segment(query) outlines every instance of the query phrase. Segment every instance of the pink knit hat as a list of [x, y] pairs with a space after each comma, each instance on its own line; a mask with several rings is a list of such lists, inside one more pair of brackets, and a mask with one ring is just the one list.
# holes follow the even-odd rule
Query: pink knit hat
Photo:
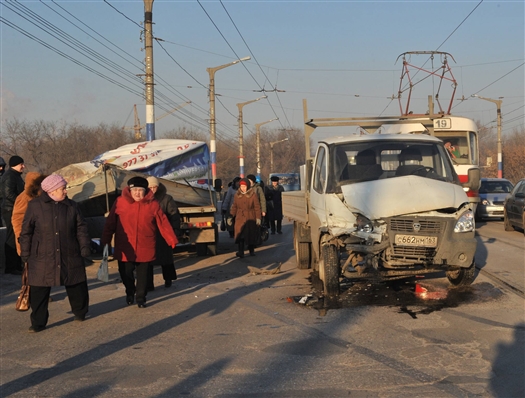
[[41, 184], [42, 190], [48, 193], [54, 191], [59, 188], [67, 185], [67, 183], [62, 176], [56, 174], [52, 174], [44, 179]]

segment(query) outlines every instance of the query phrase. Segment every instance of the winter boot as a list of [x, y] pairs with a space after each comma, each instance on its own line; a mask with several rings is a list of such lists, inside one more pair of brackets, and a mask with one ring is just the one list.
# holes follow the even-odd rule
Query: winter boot
[[244, 240], [240, 240], [238, 244], [238, 253], [237, 251], [236, 256], [240, 258], [244, 258]]
[[255, 251], [254, 253], [255, 246], [253, 245], [248, 245], [248, 249], [249, 249], [250, 256], [255, 256]]

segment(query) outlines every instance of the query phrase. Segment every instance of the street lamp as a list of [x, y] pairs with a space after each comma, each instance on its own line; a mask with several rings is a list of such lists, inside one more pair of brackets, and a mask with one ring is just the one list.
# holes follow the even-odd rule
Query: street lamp
[[260, 154], [260, 127], [265, 124], [269, 123], [273, 121], [278, 120], [278, 118], [274, 118], [265, 122], [255, 124], [256, 130], [256, 158], [257, 176], [260, 180], [261, 175]]
[[273, 146], [278, 143], [285, 142], [283, 141], [288, 141], [288, 138], [285, 138], [285, 139], [278, 141], [274, 142], [270, 142], [270, 173], [274, 172], [273, 171]]
[[214, 185], [217, 174], [216, 171], [216, 131], [215, 108], [215, 72], [219, 70], [236, 64], [240, 62], [246, 61], [252, 58], [248, 56], [220, 66], [206, 69], [209, 74], [210, 82], [209, 88], [210, 106], [210, 153], [212, 172], [212, 181]]
[[243, 143], [243, 121], [242, 108], [246, 105], [253, 103], [262, 99], [267, 98], [267, 96], [263, 96], [253, 100], [237, 104], [239, 112], [238, 120], [239, 130], [239, 157], [240, 173], [240, 177], [244, 179], [244, 166]]
[[502, 122], [501, 113], [501, 106], [503, 97], [498, 97], [501, 98], [497, 100], [483, 97], [476, 94], [471, 96], [494, 103], [497, 107], [497, 140], [498, 162], [498, 178], [503, 178], [502, 167], [502, 154], [501, 133], [501, 120]]
[[152, 14], [153, 0], [144, 0], [145, 18], [144, 24], [145, 30], [145, 82], [146, 116], [146, 132], [147, 140], [150, 141], [155, 139], [155, 126], [154, 103], [154, 82], [153, 59], [153, 53]]

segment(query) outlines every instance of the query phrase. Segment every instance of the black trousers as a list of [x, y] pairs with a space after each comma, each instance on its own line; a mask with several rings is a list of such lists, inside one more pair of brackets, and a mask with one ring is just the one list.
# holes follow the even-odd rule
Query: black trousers
[[5, 251], [5, 273], [9, 273], [16, 270], [21, 271], [22, 269], [21, 259], [16, 249], [15, 236], [11, 220], [12, 214], [12, 209], [8, 210], [2, 209], [2, 217], [6, 226], [6, 238], [4, 247]]
[[[143, 304], [146, 302], [146, 298], [148, 278], [148, 274], [149, 262], [126, 262], [118, 261], [119, 273], [126, 290], [126, 296], [132, 296], [136, 295], [136, 300], [137, 304]], [[134, 270], [136, 273], [136, 286], [135, 283], [135, 277]]]
[[[46, 326], [49, 318], [48, 306], [51, 287], [41, 286], [30, 286], [29, 300], [31, 309], [32, 311], [30, 317], [32, 326], [37, 327]], [[66, 291], [70, 304], [72, 312], [75, 316], [81, 317], [85, 317], [88, 311], [89, 303], [88, 285], [86, 281], [70, 286], [65, 286]]]
[[[275, 232], [277, 229], [277, 232], [281, 232], [282, 230], [282, 219], [277, 219], [279, 220], [270, 220], [270, 227], [272, 232]], [[277, 227], [276, 229], [276, 225], [277, 223]]]
[[[162, 273], [164, 281], [172, 281], [177, 279], [177, 276], [174, 264], [172, 262], [171, 264], [167, 264], [161, 265], [162, 269]], [[148, 279], [147, 288], [149, 289], [154, 288], [154, 274], [153, 269], [154, 265], [150, 264], [148, 268]]]

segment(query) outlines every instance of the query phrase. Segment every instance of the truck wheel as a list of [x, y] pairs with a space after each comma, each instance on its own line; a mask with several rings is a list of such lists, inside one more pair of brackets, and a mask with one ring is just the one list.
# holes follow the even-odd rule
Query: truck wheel
[[208, 245], [205, 243], [196, 243], [196, 252], [197, 256], [206, 256], [208, 253]]
[[208, 253], [213, 256], [217, 255], [217, 246], [214, 244], [209, 244], [207, 245]]
[[339, 260], [336, 246], [332, 245], [322, 245], [320, 249], [321, 251], [319, 266], [319, 276], [323, 283], [324, 293], [327, 296], [339, 296]]
[[299, 239], [300, 233], [298, 232], [300, 225], [296, 222], [294, 222], [293, 235], [294, 251], [295, 251], [297, 267], [299, 269], [309, 269], [311, 266], [311, 244], [308, 242], [300, 242]]
[[504, 227], [505, 231], [513, 231], [514, 229], [510, 223], [508, 217], [507, 212], [508, 211], [504, 210]]
[[475, 278], [475, 262], [473, 261], [472, 265], [467, 268], [462, 268], [450, 270], [446, 271], [446, 275], [450, 283], [455, 286], [466, 286], [471, 285]]
[[309, 269], [310, 267], [310, 262], [311, 258], [310, 253], [310, 243], [306, 242], [299, 242], [297, 243], [296, 252], [296, 256], [297, 268], [300, 269]]

